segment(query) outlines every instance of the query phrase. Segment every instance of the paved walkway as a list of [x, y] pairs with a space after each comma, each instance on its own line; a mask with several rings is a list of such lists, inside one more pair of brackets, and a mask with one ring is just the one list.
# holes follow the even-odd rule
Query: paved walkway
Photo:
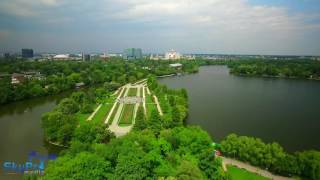
[[[132, 124], [135, 124], [135, 119], [137, 114], [138, 108], [140, 105], [140, 103], [136, 103], [134, 109], [134, 113], [133, 117]], [[141, 86], [143, 89], [143, 86], [139, 85], [138, 87], [137, 85], [137, 96], [140, 97], [140, 92]], [[144, 102], [144, 99], [143, 100]]]
[[159, 104], [157, 96], [153, 95], [153, 97], [155, 101], [158, 111], [161, 117], [162, 115], [163, 117], [163, 114], [160, 104]]
[[87, 119], [87, 121], [93, 120], [92, 119], [99, 110], [101, 108], [102, 104], [100, 104], [95, 110]]
[[144, 114], [147, 115], [146, 106], [146, 102], [145, 89], [145, 85], [142, 86], [143, 102]]
[[240, 161], [229, 158], [224, 157], [220, 156], [222, 158], [222, 162], [224, 170], [227, 170], [227, 165], [233, 165], [240, 168], [246, 169], [246, 170], [257, 174], [274, 180], [294, 180], [294, 178], [285, 177], [276, 175], [273, 174], [268, 171], [262, 169], [251, 165]]
[[147, 85], [146, 89], [149, 96], [151, 93]]
[[[124, 128], [119, 126], [118, 123], [119, 120], [121, 115], [122, 110], [124, 106], [123, 102], [122, 104], [121, 102], [120, 104], [115, 115], [111, 125], [110, 124], [109, 129], [113, 132], [114, 132], [117, 137], [125, 134], [122, 133], [124, 133], [128, 130], [131, 130], [129, 129], [124, 129]], [[129, 84], [126, 88], [126, 89], [125, 93], [123, 97], [126, 97], [129, 91], [130, 87], [130, 86]]]

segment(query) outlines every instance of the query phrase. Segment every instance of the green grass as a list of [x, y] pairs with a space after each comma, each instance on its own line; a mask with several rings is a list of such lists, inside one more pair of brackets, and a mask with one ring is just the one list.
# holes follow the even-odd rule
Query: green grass
[[145, 96], [146, 100], [146, 102], [147, 104], [152, 103], [154, 103], [153, 98], [151, 95], [146, 94], [146, 98]]
[[147, 116], [149, 118], [151, 114], [151, 113], [153, 110], [157, 110], [157, 108], [153, 98], [152, 95], [150, 95], [146, 93], [146, 98], [145, 96], [146, 100]]
[[[80, 111], [75, 114], [77, 119], [78, 119], [80, 124], [86, 122], [86, 121], [88, 118], [92, 113], [81, 113]], [[93, 112], [98, 106], [96, 103], [93, 108]]]
[[78, 120], [79, 118], [79, 122], [80, 124], [86, 122], [87, 118], [92, 114], [90, 113], [84, 114], [79, 112], [75, 114], [77, 118]]
[[122, 111], [120, 118], [119, 125], [131, 125], [132, 123], [134, 113], [132, 112], [134, 112], [134, 108], [135, 104], [125, 104]]
[[147, 110], [146, 108], [147, 113], [147, 117], [149, 118], [151, 114], [151, 113], [153, 110], [157, 110], [156, 104], [146, 104], [146, 106]]
[[117, 111], [119, 107], [119, 103], [117, 102], [113, 112], [112, 113], [110, 118], [107, 124], [109, 125], [112, 124], [113, 121]]
[[137, 96], [137, 88], [130, 88], [127, 96]]
[[103, 104], [99, 110], [94, 116], [91, 121], [95, 122], [99, 122], [103, 123], [107, 116], [109, 112], [112, 107], [112, 104]]
[[243, 169], [238, 168], [234, 166], [229, 166], [231, 165], [227, 166], [228, 170], [229, 175], [230, 173], [231, 179], [232, 180], [271, 180], [267, 178], [256, 174]]

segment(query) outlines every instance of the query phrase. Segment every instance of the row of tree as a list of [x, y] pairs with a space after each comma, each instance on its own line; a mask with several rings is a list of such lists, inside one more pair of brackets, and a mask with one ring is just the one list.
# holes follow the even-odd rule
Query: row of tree
[[244, 161], [249, 163], [255, 166], [259, 166], [263, 168], [271, 171], [277, 174], [288, 176], [296, 175], [305, 177], [316, 180], [320, 179], [320, 151], [309, 151], [299, 152], [292, 154], [285, 152], [283, 148], [277, 143], [264, 143], [261, 139], [257, 138], [242, 136], [238, 136], [234, 134], [230, 134], [221, 143], [221, 149], [224, 155]]
[[166, 85], [159, 84], [155, 77], [153, 76], [149, 76], [147, 82], [149, 88], [150, 88], [151, 92], [155, 94], [158, 98], [160, 105], [160, 106], [164, 114], [162, 118], [164, 128], [170, 128], [178, 126], [183, 126], [184, 121], [185, 120], [188, 114], [188, 99], [187, 90], [183, 89], [178, 90], [168, 89]]

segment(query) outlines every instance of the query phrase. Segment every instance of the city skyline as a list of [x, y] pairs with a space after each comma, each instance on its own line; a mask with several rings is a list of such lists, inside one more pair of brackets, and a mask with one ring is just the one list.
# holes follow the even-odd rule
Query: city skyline
[[56, 52], [60, 53], [71, 52], [122, 52], [123, 49], [133, 47], [142, 48], [145, 53], [163, 53], [173, 48], [181, 53], [204, 54], [251, 54], [274, 55], [320, 55], [320, 2], [315, 0], [276, 0], [232, 0], [228, 1], [216, 0], [209, 0], [191, 1], [183, 0], [171, 2], [167, 0], [154, 1], [138, 0], [121, 1], [111, 0], [101, 0], [92, 2], [80, 1], [46, 0], [33, 1], [19, 0], [2, 0], [0, 4], [0, 49], [4, 52], [18, 52], [23, 48], [31, 48], [36, 52]]

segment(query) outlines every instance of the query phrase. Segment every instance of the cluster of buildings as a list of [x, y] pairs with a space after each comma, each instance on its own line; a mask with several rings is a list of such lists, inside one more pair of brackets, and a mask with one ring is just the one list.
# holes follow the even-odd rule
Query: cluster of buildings
[[178, 60], [182, 59], [189, 60], [195, 60], [195, 56], [193, 55], [183, 55], [180, 53], [172, 49], [168, 51], [163, 55], [155, 54], [157, 55], [151, 54], [150, 56], [150, 60]]
[[195, 58], [195, 56], [191, 55], [183, 55], [176, 51], [172, 49], [167, 52], [163, 55], [155, 54], [157, 55], [151, 54], [148, 56], [143, 56], [143, 54], [141, 48], [128, 48], [123, 51], [122, 58], [126, 60], [132, 60], [145, 58], [145, 57], [150, 59], [151, 60], [174, 60], [185, 59], [194, 60]]
[[35, 54], [33, 50], [34, 49], [21, 49], [21, 53], [6, 53], [0, 54], [0, 57], [7, 59], [13, 58], [15, 59], [19, 59], [23, 58], [24, 59], [44, 61], [45, 60], [68, 60], [85, 61], [89, 61], [93, 59], [107, 60], [111, 57], [120, 57], [123, 55], [121, 54], [109, 54], [103, 53], [87, 54], [83, 53], [75, 54], [66, 54], [46, 53], [41, 53]]
[[25, 48], [21, 49], [21, 53], [13, 53], [11, 54], [7, 52], [0, 54], [0, 57], [7, 59], [13, 58], [14, 59], [18, 59], [20, 58], [34, 60], [68, 60], [85, 61], [89, 61], [93, 59], [106, 60], [115, 57], [122, 58], [126, 60], [146, 59], [155, 60], [177, 60], [181, 59], [188, 60], [194, 60], [197, 58], [212, 60], [236, 60], [245, 58], [248, 59], [264, 59], [285, 60], [308, 59], [312, 60], [316, 60], [320, 61], [320, 56], [295, 56], [273, 55], [240, 55], [232, 54], [234, 55], [226, 54], [182, 54], [172, 49], [168, 51], [163, 54], [143, 54], [142, 49], [140, 48], [132, 48], [124, 49], [122, 53], [101, 53], [87, 54], [83, 53], [75, 54], [61, 54], [49, 53], [35, 54], [33, 49]]
[[26, 72], [17, 73], [9, 74], [0, 74], [0, 79], [7, 78], [11, 78], [11, 83], [12, 85], [16, 85], [25, 82], [27, 80], [43, 80], [45, 77], [39, 72], [33, 71], [30, 71]]
[[103, 53], [89, 54], [82, 53], [76, 54], [57, 54], [51, 53], [35, 54], [33, 50], [34, 49], [23, 49], [21, 50], [21, 54], [16, 54], [4, 53], [3, 56], [5, 58], [9, 58], [11, 57], [28, 59], [47, 60], [68, 60], [85, 61], [89, 61], [93, 59], [95, 59], [106, 60], [112, 57], [117, 57], [122, 58], [126, 60], [131, 60], [144, 59], [144, 58], [152, 60], [171, 60], [188, 59], [190, 60], [195, 59], [195, 55], [183, 55], [176, 51], [172, 49], [168, 51], [163, 54], [155, 54], [143, 55], [142, 49], [140, 48], [127, 48], [129, 49], [124, 49], [122, 53], [116, 53], [110, 54]]

